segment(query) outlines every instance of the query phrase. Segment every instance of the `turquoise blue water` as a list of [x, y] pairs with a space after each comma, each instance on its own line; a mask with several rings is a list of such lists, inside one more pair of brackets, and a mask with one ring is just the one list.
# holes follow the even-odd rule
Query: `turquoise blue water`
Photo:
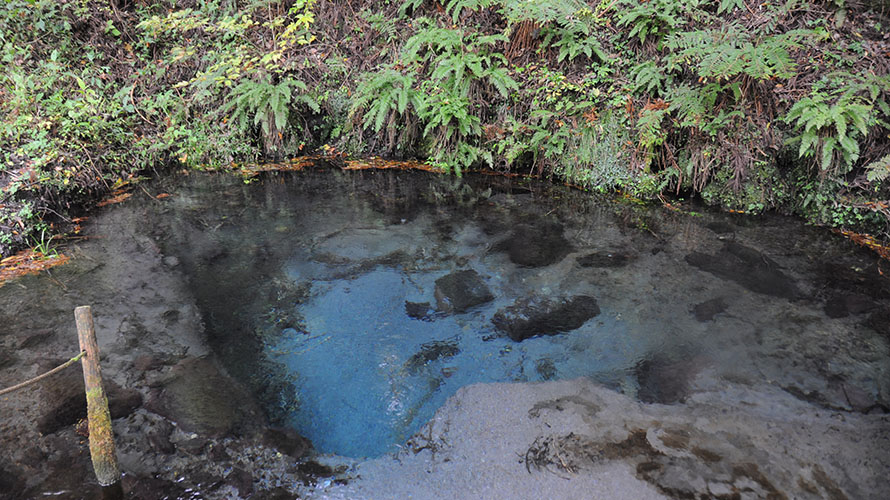
[[[300, 409], [290, 417], [290, 423], [312, 440], [318, 450], [353, 457], [374, 457], [393, 450], [419, 429], [458, 388], [476, 382], [536, 381], [587, 376], [617, 382], [630, 375], [623, 372], [629, 360], [641, 354], [628, 344], [622, 324], [606, 311], [572, 332], [555, 336], [540, 336], [518, 343], [496, 335], [489, 318], [509, 300], [503, 298], [462, 314], [444, 315], [427, 320], [413, 319], [405, 313], [405, 301], [436, 303], [432, 293], [434, 282], [444, 272], [408, 272], [403, 269], [380, 267], [352, 279], [312, 282], [312, 298], [298, 307], [304, 317], [306, 333], [286, 328], [277, 342], [269, 346], [275, 358], [295, 372]], [[437, 358], [411, 358], [437, 340], [455, 348]]]

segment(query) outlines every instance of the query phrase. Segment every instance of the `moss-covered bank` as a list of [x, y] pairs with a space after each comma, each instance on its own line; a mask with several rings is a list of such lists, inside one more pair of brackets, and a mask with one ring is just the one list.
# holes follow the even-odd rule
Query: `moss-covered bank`
[[292, 157], [313, 150], [427, 160], [457, 173], [472, 166], [553, 176], [595, 190], [621, 189], [646, 198], [669, 192], [700, 196], [708, 203], [743, 211], [779, 210], [799, 213], [811, 221], [890, 237], [890, 54], [888, 6], [882, 1], [750, 2], [743, 0], [670, 0], [585, 2], [577, 0], [421, 0], [171, 1], [9, 0], [0, 5], [0, 42], [5, 70], [0, 77], [0, 253], [3, 257], [24, 246], [46, 246], [70, 216], [122, 184], [168, 167], [225, 168], [233, 163]]

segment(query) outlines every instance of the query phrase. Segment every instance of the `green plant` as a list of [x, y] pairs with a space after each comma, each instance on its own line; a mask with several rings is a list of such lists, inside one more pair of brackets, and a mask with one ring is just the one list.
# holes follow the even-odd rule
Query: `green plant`
[[717, 11], [717, 15], [730, 12], [735, 9], [742, 9], [746, 8], [744, 0], [720, 0], [720, 2]]
[[631, 26], [628, 37], [638, 37], [641, 44], [648, 38], [654, 38], [656, 41], [672, 33], [685, 22], [683, 15], [686, 10], [695, 8], [700, 4], [699, 0], [688, 2], [676, 0], [652, 0], [648, 2], [640, 2], [629, 0], [621, 0], [618, 4], [625, 8], [618, 20], [618, 26]]
[[573, 60], [582, 54], [591, 59], [595, 57], [600, 61], [606, 62], [609, 57], [596, 37], [591, 35], [591, 27], [586, 23], [576, 20], [565, 25], [549, 25], [542, 29], [544, 36], [541, 46], [546, 47], [552, 46], [558, 49], [558, 61]]
[[798, 158], [815, 158], [821, 173], [846, 173], [851, 169], [853, 164], [859, 157], [860, 149], [857, 137], [867, 135], [869, 126], [874, 123], [873, 107], [860, 97], [844, 93], [836, 99], [822, 92], [815, 92], [795, 103], [784, 118], [785, 123], [792, 123], [801, 134], [790, 138], [788, 144], [799, 142]]
[[654, 96], [662, 95], [672, 82], [672, 77], [668, 74], [664, 73], [659, 65], [654, 61], [646, 61], [631, 67], [628, 74], [633, 83], [633, 92], [639, 93], [644, 91]]
[[365, 129], [372, 128], [379, 133], [393, 112], [402, 118], [409, 110], [409, 104], [416, 113], [423, 112], [425, 105], [422, 95], [413, 88], [415, 82], [413, 77], [390, 68], [380, 72], [367, 74], [362, 78], [356, 90], [356, 97], [353, 101], [350, 111], [350, 118], [354, 117], [360, 112], [364, 112], [361, 120]]
[[320, 108], [317, 102], [306, 93], [307, 87], [302, 81], [286, 78], [276, 83], [272, 83], [272, 75], [266, 74], [260, 81], [244, 80], [232, 89], [227, 102], [219, 111], [223, 113], [231, 112], [231, 119], [241, 131], [247, 131], [252, 127], [260, 127], [265, 145], [276, 145], [288, 131], [287, 126], [292, 109], [297, 105], [302, 104], [318, 114]]
[[865, 169], [867, 173], [867, 180], [871, 182], [882, 182], [890, 178], [890, 154], [880, 159], [865, 166]]
[[441, 28], [431, 28], [422, 30], [407, 41], [403, 50], [402, 57], [406, 64], [420, 64], [428, 62], [432, 70], [430, 77], [446, 89], [458, 95], [465, 96], [469, 95], [470, 85], [475, 81], [484, 80], [493, 85], [502, 96], [506, 97], [510, 91], [518, 88], [517, 83], [509, 75], [505, 67], [507, 61], [502, 54], [491, 50], [494, 43], [509, 41], [503, 34], [489, 35], [466, 34], [461, 30]]
[[46, 258], [59, 256], [57, 250], [52, 246], [52, 242], [55, 236], [49, 232], [47, 226], [43, 223], [38, 224], [39, 238], [36, 238], [34, 242], [34, 249]]
[[671, 50], [667, 68], [672, 71], [684, 65], [691, 65], [699, 77], [708, 79], [729, 80], [741, 74], [759, 80], [774, 78], [788, 78], [794, 75], [796, 67], [788, 51], [800, 47], [804, 38], [813, 36], [813, 30], [798, 30], [776, 35], [762, 36], [758, 37], [735, 24], [729, 23], [720, 28], [677, 33], [673, 34], [666, 39], [664, 46]]

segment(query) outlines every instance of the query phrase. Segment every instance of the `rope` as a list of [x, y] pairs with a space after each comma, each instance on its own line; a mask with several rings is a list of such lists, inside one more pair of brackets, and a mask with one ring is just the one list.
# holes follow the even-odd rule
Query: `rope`
[[78, 355], [68, 360], [68, 361], [49, 371], [19, 384], [5, 389], [0, 390], [0, 396], [13, 392], [28, 386], [37, 382], [58, 372], [80, 360], [86, 353], [86, 351], [81, 351]]

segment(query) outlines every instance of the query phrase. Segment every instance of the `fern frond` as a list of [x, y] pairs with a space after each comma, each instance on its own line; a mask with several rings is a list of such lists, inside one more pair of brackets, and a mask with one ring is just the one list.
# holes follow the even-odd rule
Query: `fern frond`
[[865, 166], [865, 170], [867, 171], [867, 180], [871, 182], [882, 182], [890, 177], [890, 154], [880, 159]]

